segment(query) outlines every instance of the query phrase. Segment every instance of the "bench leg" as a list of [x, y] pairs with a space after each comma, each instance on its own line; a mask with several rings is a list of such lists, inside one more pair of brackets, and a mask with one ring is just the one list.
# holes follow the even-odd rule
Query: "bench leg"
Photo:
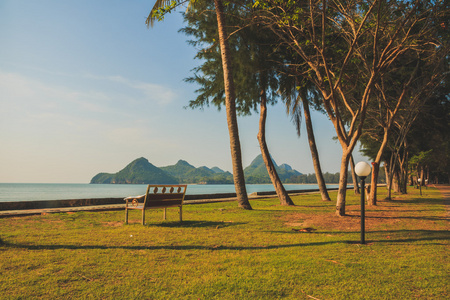
[[125, 224], [128, 224], [128, 210], [129, 209], [125, 208]]
[[142, 225], [145, 225], [145, 209], [142, 209]]
[[179, 209], [180, 224], [182, 221], [182, 206], [180, 206]]
[[163, 219], [164, 220], [166, 220], [166, 208], [164, 208]]

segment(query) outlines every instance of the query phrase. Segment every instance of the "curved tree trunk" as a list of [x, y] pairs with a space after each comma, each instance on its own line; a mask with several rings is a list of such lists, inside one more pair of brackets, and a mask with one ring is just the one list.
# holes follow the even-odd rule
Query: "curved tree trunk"
[[380, 164], [376, 162], [372, 162], [371, 184], [370, 189], [369, 197], [368, 201], [368, 205], [373, 205], [373, 206], [377, 205], [377, 189], [379, 172]]
[[353, 155], [351, 155], [350, 160], [350, 166], [352, 178], [353, 184], [354, 193], [356, 194], [360, 194], [360, 191], [357, 179], [357, 176], [355, 170], [355, 165]]
[[382, 156], [387, 145], [390, 129], [391, 123], [390, 121], [389, 125], [384, 128], [384, 130], [383, 139], [374, 162], [372, 162], [372, 168], [371, 187], [369, 195], [368, 205], [376, 205], [377, 203], [377, 190], [379, 171]]
[[235, 94], [234, 84], [232, 74], [232, 70], [226, 31], [225, 26], [225, 21], [223, 13], [223, 6], [221, 0], [214, 0], [215, 7], [217, 18], [218, 29], [221, 53], [226, 101], [226, 110], [228, 127], [230, 138], [230, 145], [233, 169], [233, 176], [237, 197], [238, 205], [245, 209], [252, 209], [248, 199], [245, 183], [244, 174], [242, 164], [241, 150], [238, 130], [238, 126], [236, 113]]
[[403, 194], [407, 194], [407, 190], [408, 170], [409, 167], [408, 164], [409, 153], [406, 147], [407, 145], [405, 140], [404, 147], [404, 153], [402, 159], [399, 164], [400, 166], [400, 174], [401, 178], [400, 183], [400, 192]]
[[[388, 192], [388, 196], [387, 194], [386, 200], [391, 201], [392, 199], [393, 180], [393, 176], [394, 174], [392, 170], [390, 171], [389, 172], [389, 176], [387, 178]], [[393, 166], [389, 167], [392, 168], [392, 167]]]
[[346, 193], [347, 189], [348, 166], [349, 162], [350, 154], [346, 154], [345, 151], [342, 156], [341, 163], [340, 173], [339, 186], [336, 205], [336, 215], [339, 216], [345, 216]]
[[401, 189], [400, 188], [400, 179], [399, 170], [395, 169], [394, 168], [393, 179], [392, 185], [394, 193], [400, 193]]
[[390, 189], [389, 172], [389, 162], [386, 160], [384, 160], [384, 169], [386, 181], [386, 189]]
[[267, 102], [265, 90], [263, 89], [261, 92], [260, 114], [259, 129], [258, 135], [257, 137], [260, 145], [262, 156], [271, 180], [281, 204], [282, 205], [295, 205], [286, 191], [277, 173], [269, 152], [266, 141], [265, 134], [265, 126], [266, 122], [267, 110], [266, 102]]
[[319, 188], [321, 195], [323, 201], [331, 201], [327, 189], [321, 168], [318, 152], [316, 145], [315, 138], [311, 118], [308, 100], [302, 96], [304, 115], [309, 144], [316, 177]]

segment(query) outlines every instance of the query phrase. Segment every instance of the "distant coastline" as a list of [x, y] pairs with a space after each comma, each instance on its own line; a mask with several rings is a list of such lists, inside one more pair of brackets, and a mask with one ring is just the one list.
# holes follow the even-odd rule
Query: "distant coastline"
[[[173, 184], [177, 183], [190, 184], [234, 184], [233, 175], [229, 172], [224, 171], [217, 167], [209, 168], [205, 166], [196, 168], [184, 160], [180, 160], [174, 165], [162, 167], [157, 167], [149, 162], [146, 158], [141, 157], [133, 161], [116, 173], [99, 173], [92, 178], [90, 184]], [[315, 174], [303, 174], [287, 164], [278, 165], [273, 161], [276, 170], [281, 181], [285, 184], [316, 184], [317, 180]], [[269, 176], [261, 154], [259, 155], [244, 169], [245, 181], [248, 184], [271, 184], [271, 180]], [[331, 174], [327, 172], [322, 175], [326, 183], [339, 183], [339, 173]]]
[[[147, 184], [81, 184], [65, 184], [57, 183], [53, 184], [39, 183], [0, 183], [0, 202], [27, 201], [50, 200], [84, 199], [101, 198], [122, 198], [133, 195], [140, 195], [145, 193]], [[188, 184], [187, 195], [217, 194], [226, 193], [235, 193], [234, 185], [230, 184], [204, 185], [194, 184]], [[271, 184], [246, 184], [248, 194], [259, 192], [270, 192], [275, 190]], [[316, 189], [319, 187], [314, 184], [288, 184], [285, 186], [287, 190], [299, 190]], [[336, 188], [337, 184], [329, 184], [328, 188]]]

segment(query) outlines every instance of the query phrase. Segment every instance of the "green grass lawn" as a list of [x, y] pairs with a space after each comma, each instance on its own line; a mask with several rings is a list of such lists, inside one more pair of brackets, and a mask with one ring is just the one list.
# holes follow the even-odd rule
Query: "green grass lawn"
[[[183, 224], [178, 223], [177, 209], [168, 209], [168, 221], [162, 221], [162, 210], [147, 210], [147, 226], [141, 226], [139, 212], [130, 212], [130, 225], [123, 225], [124, 211], [64, 213], [0, 219], [0, 299], [321, 299], [447, 299], [449, 292], [449, 226], [444, 203], [438, 190], [429, 187], [420, 197], [418, 191], [410, 188], [408, 195], [400, 195], [393, 201], [380, 201], [377, 207], [366, 207], [366, 245], [359, 245], [359, 197], [349, 191], [347, 202], [348, 217], [334, 217], [335, 202], [322, 202], [319, 195], [305, 195], [293, 197], [296, 207], [281, 207], [277, 199], [252, 200], [253, 211], [240, 210], [235, 202], [189, 205], [183, 207]], [[315, 229], [310, 233], [298, 231], [306, 227]]]

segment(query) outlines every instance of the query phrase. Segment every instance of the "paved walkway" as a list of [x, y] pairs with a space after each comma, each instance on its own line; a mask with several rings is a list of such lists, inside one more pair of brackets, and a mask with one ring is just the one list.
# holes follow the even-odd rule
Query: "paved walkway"
[[[85, 206], [67, 207], [57, 208], [39, 209], [17, 210], [10, 210], [0, 211], [0, 217], [11, 217], [31, 215], [36, 215], [52, 213], [62, 213], [82, 211], [103, 211], [124, 210], [126, 204], [114, 204], [110, 205]], [[447, 210], [447, 217], [450, 217], [450, 185], [431, 185], [438, 189], [442, 193]], [[214, 202], [235, 201], [237, 198], [224, 198], [222, 199], [213, 199], [195, 200], [191, 200], [185, 201], [185, 204], [190, 204], [209, 203]], [[258, 196], [254, 197], [249, 197], [249, 199], [263, 198], [267, 198], [267, 196]]]
[[[32, 215], [36, 215], [54, 213], [62, 213], [82, 211], [102, 211], [125, 210], [125, 204], [111, 204], [109, 205], [102, 205], [80, 206], [67, 207], [53, 208], [33, 209], [13, 210], [6, 210], [0, 211], [0, 217], [12, 217]], [[219, 199], [212, 199], [192, 200], [188, 200], [184, 201], [184, 205], [189, 204], [196, 204], [218, 202], [235, 201], [237, 198], [221, 198]], [[264, 198], [262, 197], [255, 197], [252, 199], [259, 198]]]

